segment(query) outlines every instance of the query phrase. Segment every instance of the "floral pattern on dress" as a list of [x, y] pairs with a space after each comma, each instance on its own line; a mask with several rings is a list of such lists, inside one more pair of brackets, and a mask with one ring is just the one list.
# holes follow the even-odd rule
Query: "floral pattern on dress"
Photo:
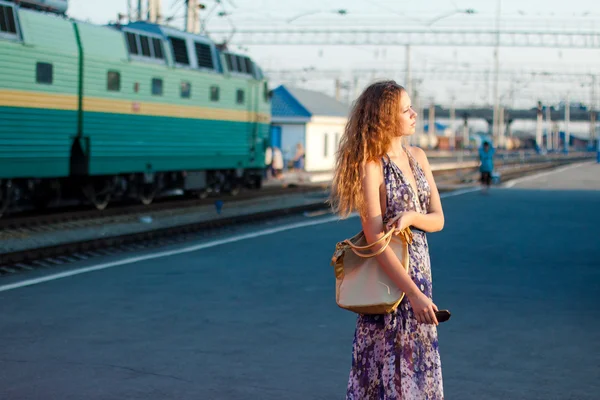
[[[444, 400], [443, 383], [436, 325], [418, 324], [409, 301], [406, 296], [394, 312], [380, 315], [358, 315], [352, 349], [352, 364], [347, 389], [346, 400]], [[387, 197], [386, 213], [383, 217], [384, 224], [401, 212], [412, 211], [427, 213], [430, 203], [431, 188], [422, 169], [409, 151], [405, 149], [416, 183], [417, 195], [397, 165], [386, 156], [382, 161]], [[425, 232], [413, 228], [413, 243], [409, 246], [410, 266], [410, 276], [427, 297], [432, 298], [432, 279], [428, 244]]]

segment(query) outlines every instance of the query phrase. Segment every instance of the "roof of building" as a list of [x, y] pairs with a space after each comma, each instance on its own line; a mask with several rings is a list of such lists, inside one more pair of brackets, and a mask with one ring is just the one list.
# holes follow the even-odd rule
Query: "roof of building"
[[320, 92], [281, 85], [273, 90], [272, 103], [272, 115], [275, 117], [306, 117], [319, 116], [342, 117], [347, 117], [349, 110], [348, 106], [325, 94]]

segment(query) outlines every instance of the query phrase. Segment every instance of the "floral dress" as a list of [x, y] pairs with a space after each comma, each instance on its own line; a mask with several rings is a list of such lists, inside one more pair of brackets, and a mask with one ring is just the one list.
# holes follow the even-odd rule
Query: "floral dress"
[[[353, 343], [352, 364], [348, 382], [346, 399], [357, 400], [383, 399], [388, 400], [440, 400], [444, 399], [441, 365], [438, 344], [437, 330], [435, 325], [418, 323], [406, 295], [396, 310], [390, 314], [380, 315], [358, 315]], [[431, 190], [423, 171], [408, 150], [407, 152], [411, 169], [415, 178], [418, 194], [416, 194], [398, 166], [387, 157], [382, 160], [387, 197], [386, 211], [383, 218], [385, 224], [400, 212], [415, 211], [426, 214], [429, 207]], [[428, 243], [425, 232], [412, 228], [413, 234], [413, 241], [409, 248], [411, 278], [426, 296], [432, 299], [432, 281]]]

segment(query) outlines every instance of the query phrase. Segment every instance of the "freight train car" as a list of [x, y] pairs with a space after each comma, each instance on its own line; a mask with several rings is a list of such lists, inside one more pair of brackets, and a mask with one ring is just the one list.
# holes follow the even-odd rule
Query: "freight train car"
[[61, 16], [24, 9], [6, 1], [0, 0], [0, 160], [0, 214], [12, 202], [32, 201], [41, 206], [59, 198], [83, 197], [102, 210], [113, 198], [134, 197], [147, 204], [158, 194], [174, 188], [203, 196], [212, 191], [236, 192], [242, 186], [260, 188], [263, 173], [265, 146], [268, 138], [270, 110], [268, 85], [259, 66], [247, 56], [226, 51], [207, 38], [160, 25], [138, 22], [120, 26], [100, 26], [71, 20]]

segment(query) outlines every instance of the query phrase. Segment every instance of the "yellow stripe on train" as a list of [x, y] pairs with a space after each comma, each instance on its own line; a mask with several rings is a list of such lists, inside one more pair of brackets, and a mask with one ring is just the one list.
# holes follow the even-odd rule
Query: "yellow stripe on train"
[[[235, 110], [193, 106], [177, 105], [162, 103], [88, 97], [83, 97], [83, 111], [94, 112], [115, 113], [120, 114], [182, 118], [220, 120], [225, 121], [269, 123], [271, 118], [269, 114], [249, 112], [245, 110]], [[9, 90], [0, 90], [0, 106], [64, 110], [77, 111], [77, 95], [55, 94], [47, 93]]]

